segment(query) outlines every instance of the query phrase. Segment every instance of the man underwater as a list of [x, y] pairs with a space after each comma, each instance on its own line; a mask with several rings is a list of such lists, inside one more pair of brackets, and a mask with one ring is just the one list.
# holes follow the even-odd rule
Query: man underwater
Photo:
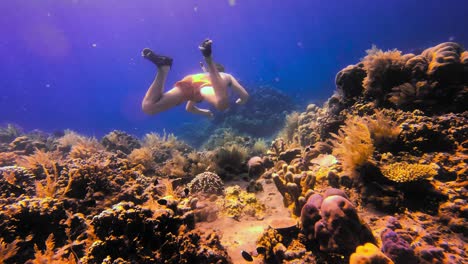
[[195, 104], [204, 100], [212, 104], [218, 110], [226, 110], [229, 106], [228, 89], [229, 85], [239, 97], [236, 101], [237, 104], [243, 104], [248, 100], [249, 96], [247, 92], [231, 74], [224, 73], [224, 67], [214, 62], [212, 58], [212, 40], [207, 39], [200, 44], [199, 48], [203, 55], [209, 72], [190, 75], [175, 83], [174, 87], [165, 93], [163, 93], [165, 83], [169, 70], [172, 65], [173, 59], [169, 57], [156, 54], [148, 48], [143, 49], [142, 56], [155, 64], [158, 69], [155, 79], [149, 88], [142, 102], [142, 110], [146, 113], [152, 115], [164, 111], [187, 101], [186, 110], [192, 113], [203, 115], [207, 117], [213, 117], [211, 110], [198, 108]]

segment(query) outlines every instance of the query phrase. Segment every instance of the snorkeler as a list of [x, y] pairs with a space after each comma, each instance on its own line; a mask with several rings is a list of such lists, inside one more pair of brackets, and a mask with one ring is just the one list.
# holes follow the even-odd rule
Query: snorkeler
[[142, 102], [142, 108], [144, 112], [151, 115], [164, 111], [187, 101], [186, 110], [191, 113], [200, 114], [209, 117], [213, 117], [211, 110], [198, 108], [195, 104], [204, 100], [212, 104], [218, 110], [226, 110], [229, 106], [228, 89], [229, 85], [239, 97], [236, 101], [237, 104], [243, 104], [248, 100], [249, 96], [247, 92], [231, 74], [224, 73], [224, 67], [214, 62], [211, 55], [212, 51], [212, 41], [208, 39], [201, 43], [199, 48], [203, 55], [207, 66], [207, 70], [201, 62], [202, 69], [206, 72], [187, 76], [175, 83], [174, 87], [165, 93], [163, 93], [165, 83], [169, 70], [172, 65], [173, 59], [169, 57], [156, 54], [148, 48], [143, 49], [142, 56], [154, 63], [157, 67], [158, 71], [155, 79], [149, 88]]

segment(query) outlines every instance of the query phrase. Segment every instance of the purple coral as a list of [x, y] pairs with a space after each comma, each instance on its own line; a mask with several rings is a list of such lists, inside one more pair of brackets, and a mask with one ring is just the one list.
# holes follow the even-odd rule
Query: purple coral
[[302, 209], [301, 216], [302, 227], [309, 240], [314, 239], [320, 246], [320, 250], [326, 252], [331, 252], [347, 254], [351, 254], [355, 250], [357, 246], [368, 242], [375, 243], [375, 239], [366, 225], [361, 222], [354, 206], [348, 199], [345, 193], [338, 189], [330, 188], [323, 195], [317, 194], [312, 195]]
[[382, 249], [383, 253], [393, 260], [396, 263], [406, 263], [411, 264], [418, 263], [418, 260], [413, 250], [410, 246], [408, 242], [401, 238], [397, 233], [390, 229], [386, 229], [381, 233], [382, 245], [383, 243]]

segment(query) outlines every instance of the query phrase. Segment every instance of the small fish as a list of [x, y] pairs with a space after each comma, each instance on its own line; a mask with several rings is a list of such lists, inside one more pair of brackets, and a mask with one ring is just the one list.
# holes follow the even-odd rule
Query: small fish
[[241, 253], [242, 256], [246, 261], [251, 262], [253, 261], [253, 256], [252, 258], [251, 254], [246, 251], [242, 250]]

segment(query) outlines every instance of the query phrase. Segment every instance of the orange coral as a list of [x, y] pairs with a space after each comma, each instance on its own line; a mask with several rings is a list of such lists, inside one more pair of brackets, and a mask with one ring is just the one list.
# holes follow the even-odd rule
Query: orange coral
[[4, 242], [3, 238], [0, 238], [0, 264], [1, 264], [5, 263], [5, 259], [6, 260], [14, 256], [15, 256], [19, 249], [20, 248], [16, 245], [20, 242], [19, 240], [15, 240], [11, 243], [8, 243]]
[[[39, 181], [37, 179], [36, 184], [36, 196], [40, 198], [49, 197], [54, 197], [58, 195], [59, 187], [58, 181], [59, 173], [55, 164], [53, 166], [53, 172], [51, 175], [45, 166], [43, 168], [46, 175], [46, 184], [44, 185]], [[65, 187], [60, 195], [60, 196], [64, 196], [67, 193], [71, 186], [73, 178], [73, 175], [77, 173], [78, 172], [76, 170], [68, 174], [68, 183], [66, 187]]]
[[35, 258], [26, 262], [28, 264], [42, 264], [46, 263], [65, 264], [73, 264], [77, 263], [75, 256], [72, 254], [68, 254], [68, 257], [65, 257], [66, 253], [62, 248], [56, 251], [54, 250], [55, 246], [54, 236], [51, 233], [45, 242], [46, 249], [43, 251], [40, 250], [37, 245], [34, 246], [35, 252]]

